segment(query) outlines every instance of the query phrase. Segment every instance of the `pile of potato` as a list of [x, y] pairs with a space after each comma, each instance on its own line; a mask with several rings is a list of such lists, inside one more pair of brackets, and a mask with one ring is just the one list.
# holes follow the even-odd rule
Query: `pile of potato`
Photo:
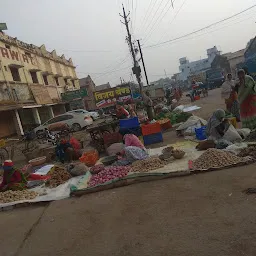
[[35, 197], [39, 194], [33, 191], [25, 190], [15, 191], [7, 190], [9, 191], [1, 192], [0, 193], [0, 203], [8, 203], [16, 201], [25, 200], [30, 200], [35, 198]]
[[164, 163], [157, 157], [151, 157], [144, 160], [135, 161], [132, 165], [132, 168], [130, 172], [149, 172], [149, 171], [158, 169], [164, 167]]
[[61, 167], [55, 166], [55, 168], [51, 171], [50, 171], [48, 175], [52, 176], [51, 177], [47, 182], [46, 185], [50, 187], [50, 188], [54, 188], [64, 183], [72, 177], [65, 169]]
[[254, 158], [256, 158], [256, 145], [252, 145], [254, 146], [250, 146], [241, 150], [241, 151], [238, 155], [239, 157], [243, 157], [250, 156]]
[[219, 168], [233, 165], [237, 164], [242, 161], [242, 158], [235, 155], [231, 153], [221, 150], [212, 148], [207, 150], [197, 159], [193, 162], [193, 168], [196, 170], [206, 170], [212, 168]]

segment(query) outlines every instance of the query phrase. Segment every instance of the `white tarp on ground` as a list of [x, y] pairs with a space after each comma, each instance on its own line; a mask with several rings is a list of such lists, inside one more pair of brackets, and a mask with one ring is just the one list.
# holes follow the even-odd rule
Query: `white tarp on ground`
[[[162, 168], [155, 170], [149, 172], [160, 173], [168, 173], [180, 171], [184, 171], [189, 169], [188, 164], [189, 160], [194, 160], [198, 158], [198, 157], [202, 155], [203, 151], [197, 151], [195, 148], [198, 143], [197, 143], [190, 141], [187, 141], [183, 142], [179, 142], [175, 144], [168, 145], [168, 146], [172, 146], [176, 149], [179, 149], [185, 151], [185, 156], [181, 159], [174, 159], [173, 161]], [[163, 149], [167, 146], [159, 148], [153, 149], [148, 149], [148, 152], [150, 156], [161, 155]]]
[[14, 201], [14, 202], [7, 203], [1, 204], [0, 202], [0, 208], [5, 207], [12, 206], [17, 204], [28, 203], [42, 202], [59, 200], [67, 198], [70, 196], [70, 189], [72, 185], [76, 186], [81, 177], [80, 175], [79, 177], [75, 177], [70, 179], [70, 180], [63, 184], [55, 188], [49, 188], [44, 185], [35, 188], [29, 189], [38, 193], [40, 195], [35, 198], [31, 200]]

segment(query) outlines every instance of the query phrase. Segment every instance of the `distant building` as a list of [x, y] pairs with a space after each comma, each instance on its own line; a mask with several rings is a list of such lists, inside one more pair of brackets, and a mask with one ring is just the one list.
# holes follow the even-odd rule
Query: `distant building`
[[214, 48], [207, 49], [207, 58], [191, 62], [185, 57], [179, 59], [180, 64], [179, 68], [180, 72], [177, 77], [177, 79], [182, 81], [186, 81], [190, 75], [194, 74], [203, 70], [205, 70], [211, 68], [211, 64], [214, 59], [217, 55], [220, 55], [220, 50], [219, 52], [216, 46], [212, 47]]
[[233, 77], [236, 77], [237, 71], [237, 65], [243, 63], [244, 63], [245, 58], [244, 57], [245, 49], [243, 49], [238, 51], [231, 53], [233, 52], [225, 53], [227, 54], [217, 55], [215, 58], [212, 63], [212, 68], [221, 68], [223, 71], [225, 75], [229, 73], [232, 73]]
[[108, 83], [96, 86], [96, 91], [100, 91], [105, 90], [111, 88], [110, 83], [109, 85], [109, 81]]
[[84, 102], [84, 106], [86, 110], [93, 110], [97, 109], [94, 96], [94, 92], [96, 91], [96, 86], [91, 77], [88, 75], [87, 77], [79, 79], [80, 87], [82, 88], [86, 88], [88, 96], [87, 96], [83, 98]]
[[74, 91], [80, 89], [79, 82], [75, 71], [75, 67], [71, 59], [66, 59], [64, 55], [58, 56], [55, 50], [49, 53], [44, 45], [40, 47], [20, 41], [16, 38], [11, 37], [0, 31], [0, 122], [0, 137], [6, 137], [15, 134], [24, 134], [24, 131], [42, 123], [55, 116], [66, 112], [65, 104], [62, 100], [61, 94], [70, 91]]

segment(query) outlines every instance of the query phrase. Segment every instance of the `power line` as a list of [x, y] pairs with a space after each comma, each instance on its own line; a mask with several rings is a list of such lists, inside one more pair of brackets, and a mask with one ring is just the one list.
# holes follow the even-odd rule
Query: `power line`
[[[164, 1], [165, 0], [161, 0], [160, 4], [158, 6], [157, 10], [155, 11], [151, 20], [146, 27], [144, 31], [145, 31], [145, 35], [148, 29], [151, 25], [151, 24], [154, 20], [155, 17], [158, 12], [158, 10], [159, 10], [161, 6]], [[169, 1], [170, 0], [168, 0], [167, 4]]]
[[[156, 23], [158, 26], [160, 23], [166, 15], [170, 9], [173, 5], [174, 2], [170, 1], [167, 1], [167, 2], [161, 13], [158, 17], [157, 19], [151, 28], [151, 29], [148, 33], [148, 34], [145, 39], [145, 42], [148, 41], [148, 40], [151, 36], [154, 31], [156, 30], [157, 26], [155, 28]], [[162, 17], [161, 16], [162, 13], [169, 3], [170, 3], [169, 7], [166, 10]], [[158, 19], [161, 18], [160, 20]]]
[[[187, 1], [188, 0], [184, 0], [180, 7], [169, 24], [168, 26], [171, 26], [172, 24], [175, 20], [178, 15], [183, 7]], [[161, 42], [161, 41], [166, 34], [167, 30], [165, 30], [165, 31], [160, 38], [158, 42], [158, 43]]]
[[211, 24], [207, 26], [202, 28], [189, 33], [179, 37], [162, 42], [161, 42], [157, 44], [146, 46], [143, 48], [149, 48], [158, 46], [172, 42], [189, 36], [210, 28], [213, 26], [217, 25], [221, 23], [231, 19], [235, 17], [252, 9], [256, 7], [256, 4], [240, 12], [226, 18]]
[[[196, 39], [200, 37], [204, 36], [208, 34], [213, 33], [220, 30], [225, 28], [228, 27], [235, 25], [239, 23], [243, 22], [252, 18], [255, 18], [255, 14], [252, 15], [254, 16], [251, 16], [248, 18], [241, 20], [237, 22], [233, 23], [233, 22], [234, 21], [230, 22], [230, 24], [219, 28], [214, 30], [208, 31], [202, 34], [197, 35], [196, 38]], [[180, 39], [176, 41], [172, 42], [172, 44], [177, 43], [179, 43], [190, 40], [195, 39], [195, 38], [192, 34], [192, 37], [189, 37], [182, 40]]]
[[145, 26], [147, 23], [147, 21], [150, 16], [152, 12], [152, 11], [156, 5], [156, 4], [158, 0], [151, 0], [150, 4], [153, 3], [153, 4], [151, 8], [151, 9], [149, 8], [148, 10], [150, 9], [149, 13], [148, 11], [148, 15], [146, 14], [143, 21], [142, 20], [142, 24], [140, 30], [141, 31], [143, 31]]

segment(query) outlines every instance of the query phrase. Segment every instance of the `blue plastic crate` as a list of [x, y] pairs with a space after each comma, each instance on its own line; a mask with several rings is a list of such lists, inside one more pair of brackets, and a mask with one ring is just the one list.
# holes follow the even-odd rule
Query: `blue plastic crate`
[[139, 125], [138, 127], [128, 128], [124, 128], [120, 127], [119, 129], [119, 133], [124, 136], [126, 134], [133, 134], [137, 136], [138, 137], [142, 135], [141, 128]]
[[206, 133], [206, 129], [207, 127], [205, 126], [200, 127], [202, 128], [195, 128], [196, 138], [198, 140], [203, 140], [207, 139]]
[[150, 145], [156, 143], [163, 142], [163, 137], [161, 132], [159, 133], [157, 133], [149, 135], [143, 136], [144, 144], [145, 145]]
[[139, 122], [138, 117], [132, 117], [134, 118], [124, 119], [119, 120], [120, 127], [125, 128], [132, 128], [140, 126]]

